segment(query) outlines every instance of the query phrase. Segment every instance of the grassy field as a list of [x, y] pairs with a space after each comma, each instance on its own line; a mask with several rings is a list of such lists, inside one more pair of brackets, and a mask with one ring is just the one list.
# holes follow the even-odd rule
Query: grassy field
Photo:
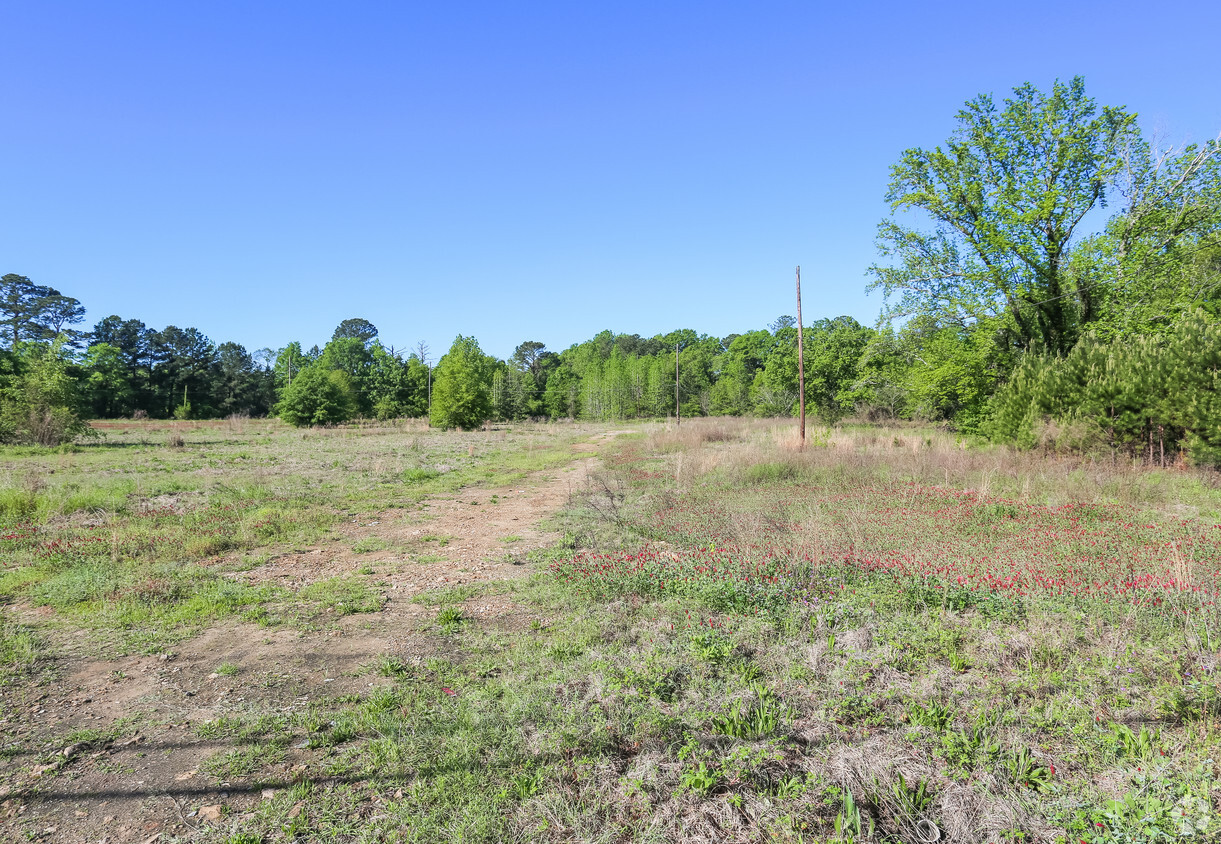
[[[123, 823], [113, 816], [128, 784], [149, 820], [111, 840], [270, 841], [950, 841], [1132, 842], [1221, 838], [1221, 704], [1214, 675], [1221, 660], [1221, 494], [1217, 475], [1142, 470], [1107, 462], [1071, 463], [970, 444], [935, 430], [857, 426], [815, 431], [799, 452], [791, 428], [767, 421], [693, 420], [620, 432], [560, 425], [449, 435], [414, 426], [298, 432], [263, 421], [176, 427], [115, 423], [102, 442], [61, 452], [0, 452], [0, 604], [4, 607], [0, 829], [42, 840], [96, 840]], [[85, 662], [97, 672], [192, 679], [180, 698], [151, 685], [103, 718], [38, 718], [37, 708]], [[485, 526], [518, 506], [476, 553], [452, 524]], [[350, 646], [321, 673], [289, 659], [330, 652], [341, 641]], [[558, 506], [525, 507], [523, 489], [550, 490]], [[135, 753], [174, 759], [148, 775]], [[130, 680], [115, 676], [90, 688], [122, 689]], [[192, 703], [224, 685], [217, 703]], [[311, 553], [335, 562], [310, 567]]]

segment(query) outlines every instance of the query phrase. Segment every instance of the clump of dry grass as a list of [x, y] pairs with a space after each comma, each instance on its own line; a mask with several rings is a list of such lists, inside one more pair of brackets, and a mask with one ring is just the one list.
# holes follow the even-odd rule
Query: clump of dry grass
[[1184, 495], [1210, 491], [1221, 486], [1221, 472], [1187, 469], [1155, 470], [1138, 463], [1098, 455], [1048, 454], [983, 443], [946, 430], [907, 423], [847, 424], [831, 428], [810, 425], [804, 449], [800, 448], [796, 423], [790, 420], [709, 418], [684, 421], [680, 427], [669, 424], [652, 429], [645, 443], [649, 452], [669, 455], [677, 484], [685, 487], [718, 470], [744, 480], [767, 464], [786, 478], [831, 471], [850, 478], [882, 478], [949, 487], [1026, 502], [1056, 505], [1078, 501], [1097, 502], [1106, 501], [1198, 515], [1199, 507], [1184, 501]]

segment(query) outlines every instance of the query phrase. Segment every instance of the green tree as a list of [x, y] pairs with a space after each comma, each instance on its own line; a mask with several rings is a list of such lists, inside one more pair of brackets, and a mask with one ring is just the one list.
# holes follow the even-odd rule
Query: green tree
[[296, 377], [311, 361], [306, 357], [299, 342], [294, 341], [277, 351], [273, 368], [276, 387], [281, 392], [287, 389]]
[[894, 216], [879, 226], [879, 248], [894, 264], [872, 267], [873, 287], [882, 287], [888, 299], [890, 317], [922, 314], [966, 327], [977, 320], [1004, 318], [1003, 326], [1017, 347], [1064, 353], [1075, 343], [1081, 326], [1097, 316], [1093, 288], [1069, 270], [1073, 239], [1088, 212], [1102, 205], [1124, 166], [1123, 153], [1136, 139], [1135, 116], [1118, 107], [1097, 108], [1085, 92], [1083, 80], [1078, 76], [1066, 84], [1057, 81], [1046, 95], [1028, 84], [1018, 87], [999, 112], [989, 94], [970, 100], [958, 114], [958, 127], [944, 148], [907, 150], [892, 170], [887, 199], [896, 215], [922, 211], [935, 223], [931, 232], [907, 228]]
[[373, 408], [372, 386], [370, 382], [370, 375], [374, 357], [371, 347], [363, 340], [355, 336], [334, 339], [328, 343], [315, 363], [323, 368], [345, 372], [354, 390], [357, 402], [357, 413], [364, 415], [371, 415]]
[[1221, 341], [1221, 326], [1202, 310], [1185, 316], [1161, 336], [1150, 335], [1106, 339], [1090, 331], [1067, 356], [1026, 355], [992, 400], [992, 414], [987, 427], [989, 435], [1025, 447], [1040, 445], [1058, 450], [1085, 450], [1105, 446], [1160, 465], [1175, 461], [1180, 450], [1191, 463], [1221, 466]]
[[431, 424], [437, 427], [471, 429], [476, 428], [491, 417], [493, 410], [490, 397], [491, 378], [492, 374], [488, 359], [481, 350], [476, 339], [459, 335], [446, 355], [439, 361], [433, 376]]
[[908, 360], [903, 372], [905, 399], [909, 415], [927, 420], [952, 422], [960, 429], [970, 432], [977, 431], [986, 418], [989, 398], [996, 388], [1001, 372], [1009, 372], [1012, 364], [1003, 353], [1003, 345], [997, 342], [997, 319], [983, 320], [969, 327], [923, 317], [906, 324], [899, 337], [900, 348]]
[[[118, 382], [119, 375], [107, 353], [97, 359], [99, 364], [104, 362], [107, 370], [102, 380], [124, 397], [121, 402], [102, 398], [100, 393], [91, 393], [95, 414], [106, 417], [131, 414], [138, 409], [150, 414], [159, 411], [152, 392], [153, 344], [156, 334], [141, 321], [133, 319], [125, 320], [116, 315], [111, 315], [98, 322], [88, 336], [90, 350], [96, 345], [105, 345], [117, 350], [121, 361], [124, 384]], [[87, 351], [86, 367], [92, 371], [94, 367]], [[107, 407], [105, 411], [99, 409], [98, 399]]]
[[378, 337], [378, 330], [370, 321], [360, 318], [350, 318], [343, 321], [338, 325], [333, 334], [332, 341], [347, 339], [357, 339], [366, 345]]
[[405, 360], [391, 353], [376, 342], [371, 348], [371, 360], [367, 377], [368, 390], [374, 416], [379, 419], [424, 416], [427, 409], [427, 369], [417, 356], [413, 355]]
[[581, 378], [561, 356], [561, 362], [550, 375], [547, 381], [544, 403], [546, 413], [553, 419], [567, 418], [576, 419], [582, 415], [582, 391]]
[[189, 406], [193, 415], [207, 418], [215, 413], [212, 397], [212, 386], [218, 362], [218, 351], [208, 338], [192, 326], [184, 329], [171, 325], [151, 337], [151, 355], [155, 362], [151, 375], [156, 398], [158, 412], [167, 416], [174, 415], [177, 409]]
[[815, 410], [824, 422], [833, 423], [854, 409], [855, 399], [853, 388], [857, 380], [860, 358], [873, 332], [848, 315], [816, 321], [805, 334], [805, 376], [807, 405]]
[[1166, 331], [1201, 307], [1216, 317], [1221, 315], [1221, 189], [1221, 139], [1177, 149], [1158, 148], [1139, 137], [1126, 149], [1118, 193], [1124, 200], [1124, 207], [1109, 221], [1104, 233], [1087, 241], [1074, 253], [1073, 269], [1093, 293], [1097, 318], [1091, 329], [1103, 337]]
[[83, 363], [86, 375], [82, 384], [82, 391], [94, 417], [111, 419], [132, 414], [136, 394], [131, 375], [121, 350], [107, 343], [93, 343], [86, 351]]
[[759, 330], [735, 336], [729, 343], [728, 348], [717, 359], [718, 377], [712, 389], [712, 413], [724, 415], [745, 415], [753, 409], [750, 389], [756, 375], [762, 368], [775, 341], [771, 331]]
[[350, 420], [357, 411], [356, 395], [348, 375], [344, 372], [315, 364], [301, 371], [285, 391], [276, 407], [276, 414], [288, 424], [299, 427], [315, 425], [336, 425]]
[[62, 339], [48, 346], [26, 343], [18, 345], [7, 357], [11, 370], [0, 391], [0, 441], [53, 446], [69, 442], [78, 437], [91, 435], [92, 430], [80, 417], [81, 402], [76, 381], [69, 372], [70, 361], [64, 351], [64, 343]]
[[525, 341], [517, 346], [510, 361], [514, 365], [521, 370], [528, 371], [537, 379], [541, 373], [541, 362], [546, 352], [545, 344], [538, 341]]
[[53, 288], [34, 284], [28, 277], [10, 273], [0, 277], [0, 336], [11, 348], [22, 342], [51, 340], [63, 333], [71, 344], [80, 336], [67, 327], [83, 321], [85, 311], [78, 300], [61, 294]]
[[881, 330], [873, 332], [858, 358], [856, 378], [845, 397], [848, 404], [857, 412], [872, 420], [908, 417], [908, 389], [905, 382], [909, 365], [892, 326], [886, 325]]
[[262, 415], [268, 412], [273, 402], [273, 374], [255, 362], [254, 358], [242, 345], [232, 342], [226, 342], [217, 347], [217, 366], [212, 384], [213, 392], [213, 407], [222, 415], [241, 413], [249, 415]]

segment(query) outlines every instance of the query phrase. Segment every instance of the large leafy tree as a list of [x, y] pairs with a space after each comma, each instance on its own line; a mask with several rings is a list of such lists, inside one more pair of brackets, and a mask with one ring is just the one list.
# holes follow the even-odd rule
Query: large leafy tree
[[276, 352], [273, 368], [276, 387], [281, 392], [291, 386], [294, 379], [311, 361], [302, 350], [301, 343], [294, 341]]
[[53, 288], [35, 284], [27, 277], [11, 273], [0, 277], [0, 337], [5, 344], [11, 347], [26, 341], [48, 341], [63, 333], [71, 344], [80, 336], [68, 328], [83, 321], [85, 310], [77, 299], [63, 295]]
[[1201, 308], [1214, 317], [1221, 315], [1221, 177], [1221, 139], [1175, 149], [1157, 146], [1138, 138], [1126, 150], [1118, 191], [1125, 205], [1109, 222], [1103, 234], [1088, 241], [1075, 255], [1074, 267], [1084, 283], [1095, 289], [1097, 324], [1090, 327], [1099, 335], [1112, 336], [1134, 333], [1163, 333]]
[[[1124, 154], [1137, 139], [1135, 116], [1118, 107], [1097, 108], [1078, 76], [1067, 83], [1056, 82], [1047, 95], [1028, 84], [1018, 87], [999, 110], [989, 94], [970, 100], [957, 115], [958, 127], [942, 149], [908, 149], [893, 168], [887, 198], [895, 215], [879, 226], [879, 250], [894, 262], [872, 267], [874, 286], [886, 291], [892, 317], [925, 314], [967, 326], [980, 319], [1002, 317], [1014, 345], [1063, 353], [1074, 345], [1081, 326], [1094, 318], [1097, 306], [1091, 279], [1084, 282], [1069, 268], [1074, 239], [1088, 212], [1105, 204], [1109, 191], [1124, 168]], [[911, 211], [931, 218], [931, 230], [919, 230], [905, 225]]]
[[344, 320], [338, 325], [333, 334], [332, 341], [355, 338], [366, 345], [378, 337], [378, 329], [370, 322], [362, 318], [352, 318]]
[[727, 345], [727, 349], [717, 359], [719, 375], [712, 389], [712, 413], [725, 415], [743, 415], [752, 411], [751, 387], [756, 375], [762, 368], [775, 342], [775, 337], [768, 330], [755, 330], [734, 337]]
[[458, 335], [448, 352], [439, 362], [434, 375], [432, 396], [431, 423], [436, 427], [473, 429], [491, 417], [493, 410], [490, 397], [491, 377], [491, 363], [481, 350], [476, 338]]

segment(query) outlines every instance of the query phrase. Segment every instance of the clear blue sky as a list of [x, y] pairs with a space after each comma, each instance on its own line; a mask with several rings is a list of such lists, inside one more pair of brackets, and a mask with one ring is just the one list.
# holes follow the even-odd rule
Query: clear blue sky
[[889, 169], [905, 148], [943, 143], [964, 100], [1082, 74], [1096, 101], [1137, 111], [1143, 127], [1175, 140], [1206, 140], [1221, 130], [1221, 83], [1216, 59], [1221, 3], [1187, 0], [1160, 12], [1147, 2], [905, 3], [717, 2], [242, 2], [68, 3], [12, 1], [0, 5], [0, 273], [16, 272], [83, 300], [89, 326], [108, 314], [200, 329], [215, 341], [235, 340], [250, 348], [326, 342], [338, 321], [357, 315], [377, 324], [384, 342], [403, 348], [423, 338], [438, 358], [458, 333], [476, 336], [486, 352], [505, 357], [525, 338], [559, 350], [605, 329], [649, 335], [685, 326], [717, 336], [759, 328], [792, 308], [792, 267], [803, 265], [806, 319], [847, 313], [871, 324], [881, 301], [863, 292]]

